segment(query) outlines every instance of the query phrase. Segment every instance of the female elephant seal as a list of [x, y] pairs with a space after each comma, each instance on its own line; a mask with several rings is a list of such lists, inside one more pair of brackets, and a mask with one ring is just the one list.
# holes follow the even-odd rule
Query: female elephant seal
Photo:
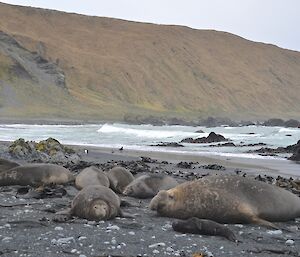
[[95, 221], [112, 219], [119, 215], [119, 216], [123, 216], [120, 209], [120, 200], [118, 196], [109, 188], [104, 186], [98, 185], [93, 185], [85, 187], [80, 191], [79, 191], [73, 200], [71, 204], [71, 209], [64, 211], [59, 212], [56, 214], [66, 214], [71, 216], [75, 216], [89, 220], [95, 220]]
[[28, 185], [33, 186], [39, 186], [53, 184], [65, 184], [69, 182], [74, 181], [74, 177], [69, 170], [61, 166], [53, 164], [29, 164], [27, 165], [19, 166], [6, 171], [0, 173], [0, 186], [19, 185], [24, 186]]
[[161, 191], [154, 197], [150, 203], [150, 208], [157, 211], [160, 215], [182, 219], [187, 219], [193, 217], [197, 217], [201, 219], [208, 219], [223, 223], [254, 223], [276, 228], [271, 222], [276, 221], [287, 221], [300, 216], [300, 198], [292, 193], [275, 186], [249, 178], [235, 175], [213, 175], [191, 182], [187, 182], [167, 191]]
[[108, 178], [104, 172], [97, 168], [93, 166], [89, 167], [88, 167], [83, 170], [76, 176], [75, 183], [76, 188], [80, 190], [85, 187], [91, 185], [102, 185], [108, 187], [109, 187], [110, 183]]
[[150, 174], [148, 175], [143, 175], [139, 177], [134, 180], [127, 186], [123, 192], [123, 194], [127, 196], [131, 196], [137, 198], [151, 198], [157, 194], [160, 190], [167, 190], [174, 187], [178, 185], [177, 181], [173, 178], [169, 176], [165, 175], [157, 174]]
[[110, 182], [110, 186], [113, 191], [121, 194], [124, 190], [127, 185], [134, 180], [134, 177], [131, 172], [126, 169], [122, 167], [117, 166], [108, 171], [107, 176]]

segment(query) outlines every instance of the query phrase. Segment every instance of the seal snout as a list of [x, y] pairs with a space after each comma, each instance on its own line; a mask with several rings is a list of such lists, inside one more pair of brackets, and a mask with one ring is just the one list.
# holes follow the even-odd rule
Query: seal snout
[[93, 216], [94, 220], [101, 220], [106, 219], [109, 215], [109, 207], [107, 203], [103, 201], [98, 201], [94, 203], [91, 208], [91, 215]]

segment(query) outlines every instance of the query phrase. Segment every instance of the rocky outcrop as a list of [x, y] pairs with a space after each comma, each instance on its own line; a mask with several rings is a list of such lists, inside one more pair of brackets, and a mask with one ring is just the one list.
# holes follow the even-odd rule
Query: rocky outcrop
[[182, 140], [181, 139], [181, 143], [213, 143], [217, 142], [228, 141], [225, 137], [219, 134], [214, 133], [216, 132], [211, 132], [207, 137], [195, 138], [197, 139], [190, 138], [186, 138]]
[[275, 126], [288, 127], [299, 128], [300, 126], [300, 121], [294, 119], [290, 119], [286, 121], [282, 120], [283, 119], [273, 118], [275, 119], [270, 119], [266, 121], [261, 125], [266, 126]]
[[300, 161], [300, 139], [297, 143], [297, 144], [287, 147], [294, 152], [293, 153], [293, 155], [288, 159], [291, 160], [296, 161]]
[[39, 142], [31, 141], [25, 141], [22, 137], [12, 143], [9, 147], [9, 153], [13, 158], [26, 160], [30, 162], [43, 162], [58, 163], [75, 162], [79, 161], [79, 157], [74, 150], [61, 144], [56, 139], [50, 138]]
[[155, 146], [168, 147], [184, 147], [183, 145], [176, 142], [161, 142], [161, 143], [153, 145], [149, 145], [151, 146]]
[[257, 153], [261, 155], [275, 156], [278, 154], [294, 154], [289, 158], [287, 159], [298, 161], [300, 160], [300, 154], [299, 156], [300, 148], [300, 139], [296, 144], [290, 145], [286, 147], [282, 147], [274, 148], [263, 147], [259, 149], [255, 150], [251, 150], [247, 152], [250, 153]]
[[225, 125], [233, 127], [237, 127], [238, 125], [238, 123], [228, 118], [209, 117], [208, 117], [207, 119], [200, 120], [199, 123], [200, 126], [211, 127], [216, 127], [220, 126]]

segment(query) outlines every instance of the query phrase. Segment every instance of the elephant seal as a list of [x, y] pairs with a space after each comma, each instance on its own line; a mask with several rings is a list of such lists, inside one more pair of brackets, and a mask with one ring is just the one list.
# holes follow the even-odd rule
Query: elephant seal
[[253, 223], [263, 225], [274, 228], [278, 228], [270, 222], [281, 221], [287, 221], [300, 216], [300, 198], [292, 193], [279, 187], [255, 180], [251, 178], [234, 175], [213, 175], [194, 181], [181, 184], [174, 188], [167, 191], [160, 191], [151, 201], [149, 206], [152, 210], [156, 210], [160, 215], [182, 219], [187, 219], [193, 217], [197, 217], [201, 219], [210, 219], [217, 222], [224, 223]]
[[127, 196], [131, 196], [137, 198], [151, 198], [157, 194], [160, 190], [167, 190], [174, 187], [178, 185], [177, 181], [173, 178], [169, 176], [165, 175], [157, 174], [150, 174], [148, 175], [143, 175], [139, 177], [134, 180], [127, 186], [123, 192], [123, 194]]
[[179, 220], [173, 221], [172, 226], [173, 230], [178, 232], [185, 233], [199, 234], [203, 235], [220, 236], [224, 237], [231, 241], [236, 242], [237, 240], [233, 232], [227, 227], [219, 223], [212, 221], [213, 220], [199, 219], [195, 217], [185, 220]]
[[85, 187], [91, 185], [102, 185], [108, 187], [109, 187], [110, 183], [108, 178], [104, 172], [97, 168], [93, 166], [89, 167], [88, 167], [83, 170], [76, 176], [75, 183], [76, 188], [80, 190]]
[[124, 190], [127, 185], [134, 180], [134, 177], [131, 172], [124, 168], [119, 166], [116, 166], [107, 172], [107, 176], [110, 182], [110, 187], [114, 192], [119, 193], [121, 194]]
[[77, 194], [74, 198], [71, 204], [71, 208], [69, 210], [58, 212], [57, 215], [64, 215], [75, 216], [89, 220], [93, 220], [95, 221], [112, 219], [118, 216], [122, 216], [122, 213], [120, 207], [121, 202], [118, 196], [109, 188], [104, 186], [98, 185], [91, 185], [86, 187], [85, 187], [80, 191]]
[[61, 166], [53, 164], [29, 164], [27, 165], [19, 166], [6, 171], [0, 173], [0, 186], [19, 185], [24, 186], [28, 185], [33, 186], [40, 186], [52, 184], [65, 184], [69, 182], [74, 181], [74, 177], [69, 170]]
[[15, 162], [8, 160], [0, 158], [0, 173], [2, 172], [18, 166], [19, 166], [19, 164]]

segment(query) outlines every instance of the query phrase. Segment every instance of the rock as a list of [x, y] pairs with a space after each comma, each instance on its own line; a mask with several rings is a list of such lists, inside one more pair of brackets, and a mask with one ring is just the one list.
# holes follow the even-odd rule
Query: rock
[[206, 118], [208, 119], [203, 119], [199, 121], [199, 125], [201, 126], [210, 127], [215, 127], [225, 125], [233, 127], [237, 127], [238, 125], [237, 123], [228, 118], [224, 118], [216, 117], [218, 118], [210, 117]]
[[220, 143], [216, 145], [209, 145], [209, 147], [236, 147], [236, 145], [235, 144], [231, 142], [226, 142], [228, 143]]
[[193, 133], [206, 133], [202, 130], [198, 130]]
[[291, 239], [287, 239], [289, 240], [286, 240], [285, 244], [288, 246], [291, 246], [295, 244], [295, 241]]
[[300, 161], [300, 146], [289, 159], [290, 160], [296, 161]]
[[65, 163], [69, 162], [74, 163], [79, 162], [80, 158], [75, 152], [74, 150], [59, 143], [60, 142], [53, 138], [49, 138], [46, 140], [41, 141], [37, 143], [33, 141], [26, 141], [21, 138], [12, 143], [9, 147], [9, 154], [13, 157], [19, 159], [24, 159], [30, 162], [34, 162], [59, 163]]
[[207, 137], [195, 138], [197, 139], [189, 138], [184, 139], [179, 143], [212, 143], [216, 142], [229, 141], [225, 137], [219, 134], [214, 133], [216, 132], [211, 132]]
[[200, 166], [201, 168], [213, 170], [226, 170], [226, 168], [224, 166], [216, 164], [210, 164], [208, 165], [204, 165]]
[[176, 142], [161, 142], [161, 143], [155, 145], [151, 145], [149, 146], [154, 146], [169, 147], [184, 147], [183, 145]]
[[270, 119], [262, 123], [264, 124], [261, 125], [266, 126], [282, 126], [282, 128], [285, 124], [284, 120], [276, 118], [272, 118], [274, 119]]
[[291, 120], [288, 120], [284, 122], [284, 126], [287, 127], [299, 128], [300, 124], [300, 121], [293, 119], [289, 119]]
[[178, 163], [177, 166], [177, 167], [187, 169], [191, 169], [192, 167], [193, 162], [188, 162], [190, 163], [182, 161]]

